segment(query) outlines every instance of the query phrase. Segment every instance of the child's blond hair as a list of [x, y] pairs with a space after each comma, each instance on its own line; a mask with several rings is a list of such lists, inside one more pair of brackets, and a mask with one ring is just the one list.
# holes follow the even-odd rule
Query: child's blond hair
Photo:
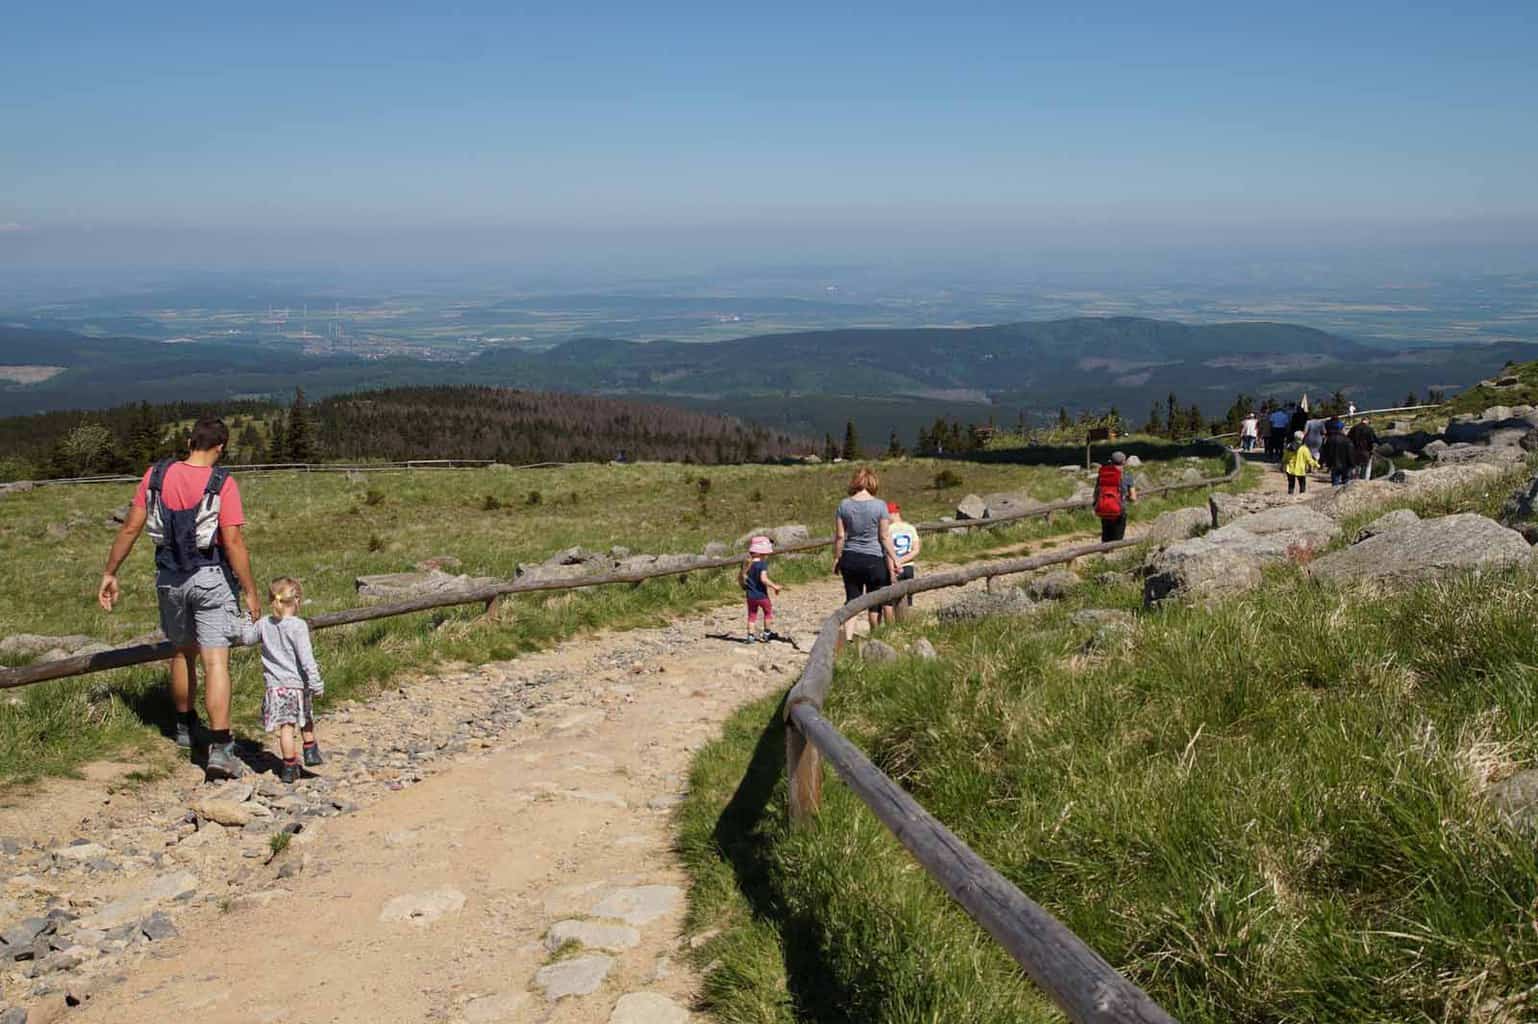
[[302, 587], [298, 580], [288, 577], [278, 577], [269, 583], [269, 603], [282, 611], [284, 617], [296, 614], [302, 601], [303, 596]]

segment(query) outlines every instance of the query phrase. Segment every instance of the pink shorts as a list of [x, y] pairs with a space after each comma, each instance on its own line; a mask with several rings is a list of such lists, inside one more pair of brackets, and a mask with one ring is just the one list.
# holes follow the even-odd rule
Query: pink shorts
[[761, 611], [766, 620], [773, 616], [770, 598], [747, 598], [747, 616], [751, 620]]

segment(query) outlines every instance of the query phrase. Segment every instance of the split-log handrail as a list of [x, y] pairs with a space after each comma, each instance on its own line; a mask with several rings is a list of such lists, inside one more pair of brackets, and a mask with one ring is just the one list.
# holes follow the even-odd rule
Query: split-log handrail
[[1112, 552], [1140, 543], [1136, 538], [1072, 548], [1050, 554], [988, 562], [893, 585], [849, 602], [824, 621], [804, 669], [786, 699], [786, 756], [789, 809], [792, 821], [805, 821], [821, 804], [822, 760], [825, 756], [846, 784], [893, 834], [911, 855], [1009, 954], [1074, 1024], [1175, 1024], [1174, 1019], [1051, 914], [1019, 890], [882, 771], [824, 717], [822, 710], [831, 682], [843, 624], [866, 612], [921, 593], [1068, 563], [1087, 556]]
[[[311, 629], [324, 629], [463, 605], [482, 604], [489, 608], [501, 598], [522, 593], [577, 589], [620, 584], [638, 584], [652, 579], [739, 566], [742, 554], [719, 558], [699, 558], [664, 568], [541, 579], [522, 579], [438, 592], [418, 598], [369, 605], [308, 617]], [[168, 641], [133, 645], [0, 670], [0, 690], [170, 659], [175, 649]], [[997, 527], [1027, 519], [1089, 508], [1091, 500], [1067, 500], [1048, 503], [1023, 511], [984, 519], [928, 522], [915, 525], [925, 532]], [[1219, 485], [1235, 479], [1243, 466], [1236, 458], [1232, 470], [1219, 477], [1167, 485], [1141, 492], [1148, 495]], [[800, 553], [831, 546], [832, 537], [821, 537], [778, 549], [783, 553]]]

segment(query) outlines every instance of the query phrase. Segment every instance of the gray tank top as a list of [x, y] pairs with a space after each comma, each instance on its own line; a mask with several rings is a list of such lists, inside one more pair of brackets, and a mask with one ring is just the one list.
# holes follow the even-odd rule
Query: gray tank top
[[880, 542], [879, 523], [890, 518], [885, 501], [878, 499], [857, 499], [851, 497], [841, 500], [837, 510], [837, 517], [843, 522], [846, 532], [844, 551], [879, 556], [885, 554]]

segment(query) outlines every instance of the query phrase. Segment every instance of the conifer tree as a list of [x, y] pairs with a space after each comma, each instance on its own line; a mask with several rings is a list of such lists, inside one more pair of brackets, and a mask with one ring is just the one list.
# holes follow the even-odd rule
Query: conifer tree
[[887, 456], [890, 458], [900, 458], [906, 454], [905, 450], [898, 436], [897, 432], [893, 430], [890, 435]]
[[270, 463], [280, 463], [288, 461], [288, 448], [284, 414], [280, 411], [272, 422], [269, 433], [269, 440], [266, 461]]
[[288, 418], [286, 449], [286, 461], [301, 463], [315, 462], [316, 451], [309, 411], [302, 388], [296, 388], [294, 400], [290, 407]]
[[830, 434], [825, 434], [825, 440], [823, 457], [826, 462], [832, 462], [839, 458], [839, 450], [835, 444]]
[[850, 419], [846, 424], [842, 453], [844, 460], [853, 461], [860, 458], [860, 447], [855, 426]]

